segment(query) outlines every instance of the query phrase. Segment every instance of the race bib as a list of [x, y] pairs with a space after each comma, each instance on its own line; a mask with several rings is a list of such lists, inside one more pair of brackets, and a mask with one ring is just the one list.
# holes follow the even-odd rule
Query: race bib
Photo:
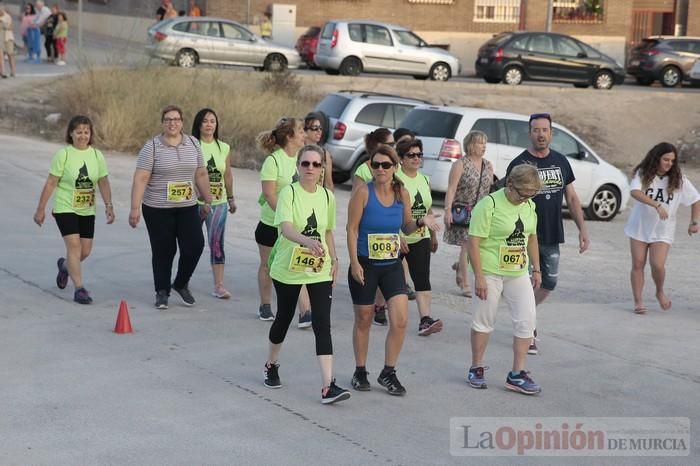
[[368, 234], [368, 240], [369, 258], [373, 260], [386, 260], [397, 259], [399, 255], [400, 243], [399, 234]]
[[95, 204], [95, 188], [91, 189], [75, 189], [73, 192], [73, 209], [84, 209], [93, 207]]
[[519, 271], [524, 270], [527, 266], [527, 261], [526, 246], [506, 246], [502, 245], [499, 249], [499, 270], [506, 271]]
[[167, 189], [167, 200], [170, 202], [185, 202], [191, 200], [193, 197], [193, 185], [191, 181], [184, 182], [168, 182]]
[[223, 199], [224, 191], [224, 186], [223, 182], [210, 182], [210, 191], [212, 196], [212, 200], [214, 201], [218, 201]]
[[298, 246], [293, 249], [293, 250], [289, 266], [289, 271], [293, 272], [310, 273], [319, 273], [323, 269], [324, 261], [324, 257], [320, 257], [314, 256], [310, 249]]

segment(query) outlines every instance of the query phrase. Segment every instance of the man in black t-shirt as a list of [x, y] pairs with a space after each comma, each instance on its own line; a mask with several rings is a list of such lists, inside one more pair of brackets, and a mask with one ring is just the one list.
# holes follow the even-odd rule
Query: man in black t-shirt
[[[531, 115], [529, 121], [530, 148], [519, 155], [508, 165], [506, 177], [512, 168], [523, 163], [529, 163], [536, 166], [544, 187], [533, 199], [538, 217], [537, 228], [541, 270], [533, 270], [532, 273], [541, 273], [542, 277], [541, 287], [534, 291], [537, 305], [544, 301], [555, 288], [558, 276], [559, 254], [559, 244], [565, 242], [562, 215], [562, 201], [565, 196], [571, 216], [579, 229], [579, 253], [585, 252], [589, 246], [589, 238], [583, 215], [581, 204], [573, 185], [575, 177], [568, 161], [565, 156], [549, 148], [553, 133], [550, 115], [545, 113]], [[536, 355], [538, 351], [534, 338], [527, 353]]]

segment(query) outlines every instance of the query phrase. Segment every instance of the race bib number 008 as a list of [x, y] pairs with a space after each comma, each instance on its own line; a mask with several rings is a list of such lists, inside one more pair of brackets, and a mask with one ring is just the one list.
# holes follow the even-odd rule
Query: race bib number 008
[[218, 201], [223, 199], [224, 191], [224, 186], [223, 182], [210, 182], [210, 190], [212, 197], [213, 201]]
[[399, 234], [368, 234], [368, 240], [369, 258], [373, 260], [386, 260], [397, 259], [399, 255], [400, 243]]
[[310, 273], [319, 273], [323, 269], [324, 261], [323, 257], [314, 256], [310, 249], [298, 246], [293, 249], [293, 250], [289, 267], [289, 271], [293, 272]]
[[191, 200], [193, 197], [193, 185], [191, 181], [185, 182], [168, 182], [167, 189], [167, 200], [170, 202], [185, 202]]
[[527, 259], [526, 248], [523, 246], [500, 246], [499, 251], [499, 270], [506, 271], [522, 271], [527, 265]]
[[73, 193], [73, 209], [84, 209], [93, 207], [95, 204], [95, 189], [76, 189]]

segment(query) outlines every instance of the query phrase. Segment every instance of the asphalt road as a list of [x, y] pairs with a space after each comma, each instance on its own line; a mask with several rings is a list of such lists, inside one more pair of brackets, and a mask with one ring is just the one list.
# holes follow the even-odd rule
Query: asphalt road
[[[60, 145], [0, 134], [0, 196], [5, 200], [0, 235], [3, 239], [0, 268], [0, 465], [50, 464], [169, 464], [348, 464], [437, 465], [477, 461], [481, 464], [693, 465], [698, 463], [700, 432], [691, 428], [688, 457], [655, 457], [461, 458], [450, 455], [450, 420], [455, 417], [531, 417], [538, 421], [554, 416], [574, 421], [582, 416], [633, 417], [640, 430], [649, 425], [648, 417], [683, 417], [700, 423], [700, 346], [697, 295], [698, 240], [679, 230], [668, 264], [668, 289], [674, 304], [671, 312], [659, 312], [650, 289], [646, 291], [650, 312], [645, 316], [633, 315], [628, 282], [629, 257], [622, 229], [627, 213], [608, 223], [589, 223], [593, 247], [584, 256], [576, 253], [576, 227], [567, 219], [559, 288], [538, 311], [541, 354], [528, 359], [528, 368], [543, 390], [541, 396], [529, 397], [505, 391], [501, 386], [511, 361], [511, 328], [506, 308], [502, 309], [486, 355], [488, 390], [473, 390], [465, 382], [471, 302], [457, 294], [451, 265], [458, 250], [442, 243], [432, 262], [433, 315], [445, 321], [444, 331], [426, 338], [417, 336], [418, 312], [411, 302], [408, 332], [397, 373], [409, 392], [404, 398], [391, 397], [374, 382], [382, 365], [384, 328], [372, 328], [368, 365], [374, 389], [334, 406], [320, 405], [320, 380], [310, 331], [290, 328], [280, 359], [283, 389], [268, 390], [262, 384], [269, 323], [257, 320], [256, 269], [259, 261], [252, 233], [258, 217], [259, 174], [241, 169], [234, 172], [239, 211], [229, 219], [225, 242], [227, 256], [226, 285], [234, 294], [229, 302], [211, 298], [211, 279], [206, 250], [190, 286], [198, 302], [192, 309], [179, 306], [173, 297], [169, 311], [154, 310], [149, 246], [144, 224], [133, 230], [127, 224], [130, 184], [135, 162], [132, 154], [107, 154], [117, 219], [115, 225], [107, 225], [99, 208], [94, 251], [84, 264], [85, 283], [96, 301], [90, 307], [72, 303], [72, 289], [58, 290], [55, 285], [55, 264], [64, 247], [51, 216], [40, 229], [31, 220], [52, 156]], [[345, 273], [341, 273], [334, 295], [332, 317], [337, 384], [348, 387], [354, 364], [351, 339], [353, 317]], [[343, 271], [348, 263], [344, 229], [349, 189], [343, 185], [337, 190], [339, 219], [336, 235]], [[128, 301], [135, 334], [117, 335], [112, 332], [121, 299]], [[689, 211], [683, 209], [680, 214], [684, 224]]]

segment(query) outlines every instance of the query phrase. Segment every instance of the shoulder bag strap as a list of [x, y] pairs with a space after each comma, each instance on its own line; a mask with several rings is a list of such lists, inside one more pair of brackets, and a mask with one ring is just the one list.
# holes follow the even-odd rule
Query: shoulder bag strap
[[[479, 199], [480, 188], [482, 184], [483, 173], [484, 171], [485, 162], [482, 158], [481, 171], [480, 169], [479, 181], [475, 198], [474, 202], [472, 206], [472, 211]], [[495, 206], [495, 201], [494, 204]]]

